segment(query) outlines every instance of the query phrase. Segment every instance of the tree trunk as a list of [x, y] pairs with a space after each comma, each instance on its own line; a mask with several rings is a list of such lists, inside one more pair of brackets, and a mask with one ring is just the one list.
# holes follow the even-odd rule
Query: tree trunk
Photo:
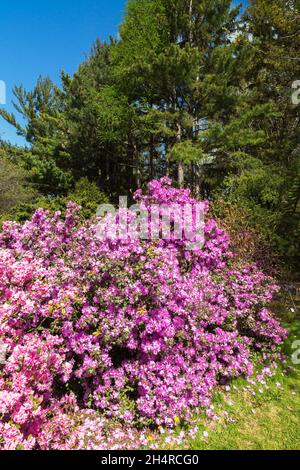
[[[181, 189], [184, 185], [184, 178], [185, 174], [184, 165], [182, 161], [179, 161], [178, 164], [178, 184]], [[177, 143], [180, 143], [181, 141], [182, 135], [182, 131], [181, 126], [178, 122], [177, 127], [177, 134], [176, 139]]]
[[169, 177], [170, 175], [170, 163], [168, 155], [169, 149], [169, 145], [166, 141], [165, 146], [165, 150], [166, 166], [166, 176]]
[[128, 132], [127, 153], [127, 178], [128, 184], [130, 191], [134, 191], [135, 177], [135, 161], [134, 148], [132, 135], [130, 131]]
[[189, 7], [189, 44], [192, 48], [193, 40], [193, 0], [190, 0]]
[[178, 184], [180, 188], [183, 188], [184, 184], [184, 166], [183, 162], [180, 161], [178, 164]]
[[150, 179], [152, 180], [154, 177], [154, 155], [155, 153], [154, 138], [152, 134], [150, 141], [149, 161]]
[[134, 159], [133, 157], [134, 162], [134, 166], [135, 174], [136, 185], [137, 189], [140, 189], [141, 187], [141, 177], [140, 160], [137, 147], [135, 142], [133, 142], [133, 153]]
[[194, 165], [194, 171], [195, 185], [194, 192], [195, 190], [195, 195], [196, 197], [200, 197], [201, 184], [200, 179], [200, 173], [198, 164], [197, 161]]

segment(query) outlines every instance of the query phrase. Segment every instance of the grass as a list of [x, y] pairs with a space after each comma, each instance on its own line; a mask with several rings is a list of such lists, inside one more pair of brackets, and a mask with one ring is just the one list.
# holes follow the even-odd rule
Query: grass
[[[204, 438], [201, 432], [191, 444], [190, 449], [231, 450], [300, 450], [300, 373], [299, 368], [283, 378], [279, 371], [268, 383], [269, 389], [261, 394], [257, 391], [257, 387], [253, 387], [255, 391], [255, 396], [248, 391], [244, 391], [242, 386], [238, 387], [225, 398], [221, 409], [226, 411], [234, 422], [218, 424], [215, 428], [211, 425], [206, 428], [208, 432], [208, 438]], [[228, 398], [232, 405], [228, 406]], [[276, 384], [280, 384], [280, 388]]]
[[[300, 450], [300, 365], [293, 365], [291, 358], [293, 352], [292, 345], [295, 340], [300, 340], [300, 326], [299, 313], [291, 314], [290, 308], [285, 311], [280, 313], [283, 322], [290, 331], [290, 335], [284, 346], [284, 351], [287, 356], [287, 363], [279, 365], [275, 375], [266, 379], [264, 383], [249, 384], [246, 380], [240, 379], [236, 380], [227, 391], [223, 389], [217, 392], [213, 401], [214, 409], [213, 413], [219, 417], [217, 421], [208, 422], [204, 417], [198, 418], [196, 423], [199, 428], [195, 438], [188, 441], [188, 446], [181, 447], [193, 450]], [[178, 427], [177, 433], [181, 432]]]

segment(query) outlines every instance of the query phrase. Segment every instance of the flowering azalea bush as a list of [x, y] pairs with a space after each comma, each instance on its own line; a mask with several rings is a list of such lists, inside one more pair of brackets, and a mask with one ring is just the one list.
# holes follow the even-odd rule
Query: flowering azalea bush
[[[0, 239], [0, 339], [7, 358], [0, 368], [0, 447], [6, 449], [119, 448], [126, 434], [128, 447], [135, 445], [138, 430], [147, 427], [162, 426], [171, 427], [180, 420], [188, 420], [200, 408], [209, 406], [212, 393], [219, 383], [225, 383], [238, 376], [250, 376], [253, 372], [253, 355], [259, 353], [266, 359], [274, 357], [286, 333], [267, 308], [278, 287], [254, 266], [239, 266], [229, 248], [229, 237], [206, 214], [204, 246], [189, 251], [184, 240], [143, 240], [131, 238], [97, 239], [98, 220], [80, 223], [77, 205], [69, 203], [66, 217], [62, 219], [59, 212], [52, 217], [45, 210], [38, 210], [31, 220], [22, 225], [11, 222], [4, 223]], [[150, 182], [148, 195], [137, 192], [136, 197], [146, 209], [150, 204], [196, 204], [189, 191], [172, 188], [170, 179]]]

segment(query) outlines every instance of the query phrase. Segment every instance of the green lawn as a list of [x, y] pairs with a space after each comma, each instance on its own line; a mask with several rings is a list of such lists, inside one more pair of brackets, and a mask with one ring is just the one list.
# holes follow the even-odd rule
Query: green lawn
[[[229, 407], [226, 403], [222, 406], [235, 421], [231, 423], [222, 423], [213, 428], [210, 424], [207, 428], [208, 432], [208, 438], [203, 438], [203, 433], [199, 434], [195, 440], [191, 442], [190, 449], [212, 449], [223, 450], [237, 449], [244, 450], [249, 449], [260, 450], [300, 449], [300, 373], [299, 369], [284, 378], [279, 374], [269, 382], [270, 389], [262, 394], [256, 391], [254, 396], [248, 392], [238, 390], [230, 393], [230, 401], [234, 404]], [[275, 381], [282, 384], [280, 389], [275, 385]]]
[[[300, 321], [289, 313], [284, 317], [285, 325], [290, 329], [290, 336], [285, 345], [284, 349], [288, 359], [286, 364], [279, 365], [275, 375], [264, 381], [267, 383], [250, 385], [245, 380], [237, 379], [228, 390], [223, 389], [216, 393], [213, 403], [215, 413], [218, 417], [218, 421], [208, 422], [204, 417], [198, 418], [196, 423], [199, 428], [195, 439], [191, 439], [184, 447], [194, 450], [235, 450], [300, 450], [300, 366], [293, 365], [291, 360], [292, 350], [291, 345], [296, 339], [300, 340]], [[171, 448], [180, 448], [179, 445]]]

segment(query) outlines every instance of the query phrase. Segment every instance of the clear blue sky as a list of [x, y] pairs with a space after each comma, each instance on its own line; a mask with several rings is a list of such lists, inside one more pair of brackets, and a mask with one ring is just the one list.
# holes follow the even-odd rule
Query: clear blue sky
[[[23, 84], [26, 89], [32, 89], [39, 75], [49, 76], [58, 83], [61, 69], [71, 74], [76, 71], [78, 66], [89, 52], [92, 44], [98, 36], [102, 40], [108, 39], [109, 35], [116, 35], [123, 15], [126, 0], [5, 0], [1, 0], [0, 11], [0, 80], [6, 81], [7, 89], [7, 100], [6, 109], [11, 110], [12, 89], [15, 84]], [[23, 140], [17, 136], [13, 127], [0, 120], [0, 136], [4, 139], [16, 143], [22, 144]]]
[[[108, 39], [109, 35], [116, 35], [124, 10], [125, 0], [1, 0], [0, 11], [0, 80], [6, 81], [7, 89], [7, 102], [6, 109], [11, 110], [12, 89], [15, 84], [24, 84], [25, 88], [32, 89], [39, 75], [48, 75], [54, 80], [58, 82], [61, 69], [71, 73], [75, 72], [78, 66], [89, 52], [92, 44], [98, 36], [101, 40]], [[22, 144], [22, 139], [17, 137], [13, 127], [0, 120], [0, 134], [3, 139]]]

